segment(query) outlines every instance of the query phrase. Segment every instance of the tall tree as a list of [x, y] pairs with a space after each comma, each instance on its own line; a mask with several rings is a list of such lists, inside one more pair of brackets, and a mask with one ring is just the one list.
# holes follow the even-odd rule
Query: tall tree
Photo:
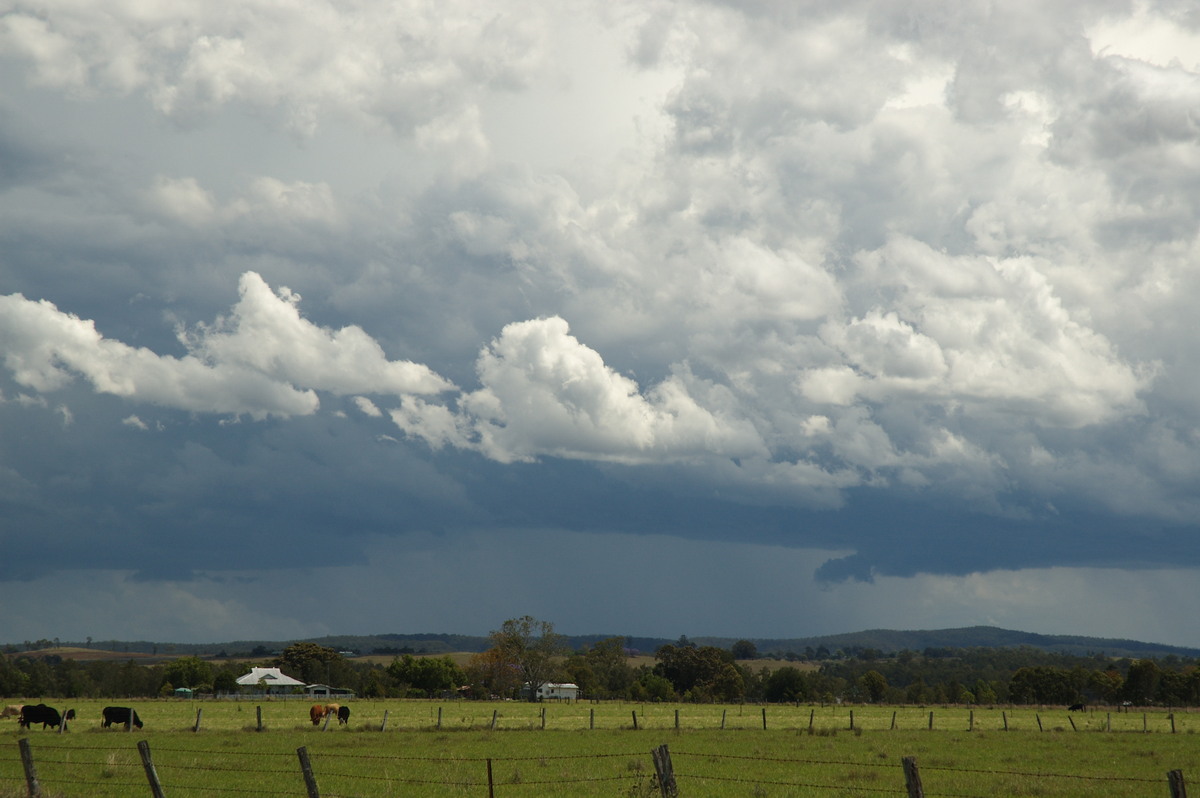
[[1126, 698], [1136, 705], [1148, 705], [1154, 701], [1161, 678], [1161, 672], [1157, 664], [1152, 660], [1138, 660], [1131, 664], [1125, 679], [1124, 690]]
[[757, 658], [757, 647], [751, 640], [742, 639], [735, 642], [731, 648], [732, 653], [735, 659], [740, 660], [748, 660]]
[[694, 690], [699, 694], [710, 693], [714, 682], [726, 664], [732, 664], [734, 655], [729, 651], [711, 646], [698, 647], [693, 645], [679, 646], [667, 644], [658, 649], [655, 656], [658, 661], [654, 668], [655, 673], [668, 679], [676, 692], [682, 695]]
[[275, 665], [289, 675], [309, 683], [323, 682], [333, 684], [341, 674], [335, 664], [346, 662], [344, 657], [336, 650], [310, 642], [298, 642], [286, 647], [274, 661]]
[[387, 668], [389, 675], [399, 683], [407, 685], [428, 697], [434, 697], [437, 693], [454, 690], [461, 686], [464, 679], [462, 671], [449, 656], [417, 658], [407, 654], [401, 659], [394, 660]]
[[556, 633], [551, 622], [539, 620], [527, 615], [520, 618], [506, 620], [500, 629], [489, 634], [494, 648], [502, 659], [513, 664], [520, 675], [523, 683], [529, 687], [529, 699], [536, 702], [538, 688], [551, 681], [558, 666], [556, 659], [567, 653], [565, 637]]
[[745, 692], [745, 681], [741, 672], [733, 663], [725, 663], [707, 685], [708, 691], [712, 698], [719, 701], [732, 702], [741, 698]]
[[519, 690], [521, 677], [514, 663], [508, 660], [499, 648], [494, 647], [473, 655], [465, 670], [465, 676], [476, 697], [493, 696], [509, 698]]
[[626, 695], [636, 678], [636, 673], [628, 663], [628, 655], [625, 649], [625, 639], [621, 637], [613, 637], [595, 643], [584, 652], [583, 656], [590, 667], [603, 694], [598, 697], [621, 697]]
[[864, 674], [859, 679], [859, 685], [863, 692], [871, 703], [878, 703], [882, 701], [887, 693], [889, 685], [885, 677], [876, 670], [870, 670]]
[[163, 679], [173, 687], [178, 688], [183, 687], [190, 688], [202, 685], [211, 685], [213, 681], [214, 670], [212, 665], [196, 656], [188, 656], [175, 659], [168, 663], [163, 670]]
[[800, 670], [792, 666], [785, 666], [773, 672], [767, 677], [764, 697], [770, 702], [788, 702], [806, 699], [809, 693], [808, 685], [804, 675]]

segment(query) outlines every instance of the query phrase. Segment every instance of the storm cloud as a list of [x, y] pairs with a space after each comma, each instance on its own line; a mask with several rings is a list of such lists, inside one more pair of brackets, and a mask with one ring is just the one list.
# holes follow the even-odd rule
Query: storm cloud
[[[1169, 2], [1009, 3], [474, 3], [363, 3], [355, 14], [318, 2], [91, 6], [25, 2], [0, 13], [0, 596], [25, 619], [0, 621], [0, 636], [205, 638], [389, 631], [485, 632], [512, 615], [541, 614], [569, 633], [806, 635], [880, 626], [999, 625], [1200, 645], [1196, 599], [1176, 588], [1200, 567], [1200, 351], [1193, 328], [1200, 214], [1200, 18]], [[433, 560], [458, 562], [463, 576], [491, 586], [487, 618], [472, 587], [428, 621], [399, 609], [429, 590]], [[36, 594], [67, 574], [113, 596], [81, 621]], [[310, 600], [302, 591], [337, 574], [387, 600]], [[1113, 584], [1142, 584], [1122, 611], [1090, 616], [1072, 609], [1109, 603]], [[173, 622], [132, 619], [148, 595], [176, 609]], [[258, 603], [269, 585], [282, 599], [267, 612]], [[528, 581], [485, 575], [492, 563]], [[823, 607], [824, 617], [802, 617], [801, 602]], [[644, 565], [667, 560], [660, 581]]]

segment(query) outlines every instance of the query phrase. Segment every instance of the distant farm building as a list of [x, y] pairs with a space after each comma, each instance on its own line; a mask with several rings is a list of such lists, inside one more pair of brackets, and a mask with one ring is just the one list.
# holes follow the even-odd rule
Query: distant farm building
[[572, 701], [578, 699], [579, 695], [579, 686], [573, 683], [547, 683], [540, 686], [537, 691], [537, 696], [538, 700], [561, 700]]
[[355, 692], [347, 688], [332, 687], [324, 684], [310, 684], [305, 686], [304, 693], [309, 696], [319, 697], [325, 697], [332, 696], [346, 698], [354, 698]]
[[237, 684], [244, 687], [257, 687], [267, 694], [283, 694], [290, 693], [296, 688], [305, 688], [305, 683], [283, 674], [279, 668], [263, 668], [255, 667], [247, 674], [237, 679]]

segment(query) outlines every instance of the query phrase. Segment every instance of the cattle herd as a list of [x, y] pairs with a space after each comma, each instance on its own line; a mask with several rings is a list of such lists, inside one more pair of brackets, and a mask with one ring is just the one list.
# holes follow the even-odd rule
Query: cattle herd
[[336, 718], [339, 724], [348, 724], [350, 713], [349, 707], [333, 704], [324, 705], [314, 704], [310, 709], [310, 720], [314, 726], [319, 725], [325, 717]]
[[[41, 723], [43, 728], [66, 728], [65, 723], [76, 718], [75, 709], [68, 709], [65, 714], [60, 714], [58, 710], [44, 704], [34, 705], [7, 705], [0, 713], [0, 717], [17, 717], [19, 727], [29, 729], [35, 724]], [[129, 726], [130, 723], [140, 729], [144, 726], [134, 709], [127, 707], [105, 707], [102, 711], [102, 727], [107, 728], [114, 724]]]
[[[62, 715], [54, 708], [41, 703], [36, 705], [9, 705], [0, 712], [0, 717], [17, 717], [19, 727], [29, 729], [33, 724], [41, 723], [43, 728], [65, 728], [64, 723], [76, 717], [74, 709], [69, 709]], [[109, 706], [102, 710], [102, 728], [108, 728], [114, 725], [129, 727], [143, 728], [143, 723], [133, 708]], [[326, 717], [337, 720], [339, 724], [348, 724], [351, 708], [337, 704], [317, 705], [310, 707], [310, 720], [314, 726], [319, 725]]]

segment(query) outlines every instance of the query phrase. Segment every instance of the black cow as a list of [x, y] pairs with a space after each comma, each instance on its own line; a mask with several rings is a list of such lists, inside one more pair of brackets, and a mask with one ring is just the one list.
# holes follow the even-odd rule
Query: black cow
[[102, 710], [103, 718], [102, 727], [107, 728], [113, 724], [128, 725], [132, 716], [132, 724], [140, 729], [143, 728], [143, 724], [135, 711], [128, 707], [111, 707], [106, 707]]
[[350, 710], [348, 706], [340, 706], [337, 713], [339, 724], [347, 724], [350, 716]]
[[1077, 703], [1069, 706], [1068, 710], [1072, 712], [1079, 711], [1086, 711], [1086, 706], [1082, 703]]
[[60, 726], [62, 719], [60, 713], [55, 709], [44, 704], [25, 705], [18, 720], [20, 727], [29, 728], [35, 723], [43, 723], [43, 730], [48, 726], [53, 728]]

